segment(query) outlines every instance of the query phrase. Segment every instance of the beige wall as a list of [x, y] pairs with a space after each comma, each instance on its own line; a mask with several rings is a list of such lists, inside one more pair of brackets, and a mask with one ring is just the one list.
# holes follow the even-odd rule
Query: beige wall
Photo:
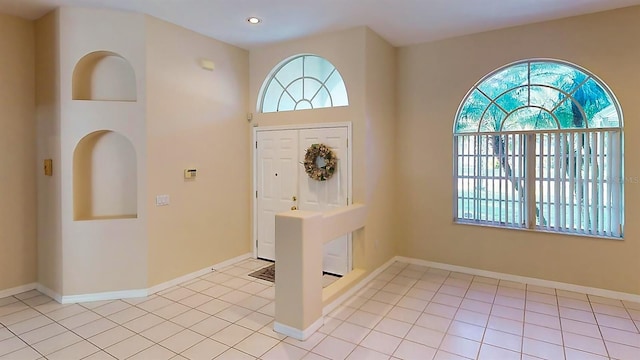
[[625, 189], [626, 214], [627, 220], [624, 241], [458, 225], [452, 224], [452, 127], [458, 105], [475, 82], [494, 69], [513, 61], [530, 58], [554, 58], [569, 61], [590, 70], [608, 84], [620, 102], [625, 116], [625, 177], [640, 177], [640, 153], [634, 149], [640, 134], [634, 120], [640, 116], [638, 97], [640, 47], [636, 46], [640, 31], [640, 6], [609, 12], [514, 28], [401, 48], [398, 61], [399, 75], [398, 177], [399, 215], [398, 238], [402, 239], [400, 253], [405, 256], [487, 270], [640, 294], [640, 223], [634, 220], [640, 209], [640, 183], [627, 183]]
[[391, 46], [388, 42], [372, 31], [367, 28], [365, 43], [365, 55], [366, 59], [365, 70], [365, 146], [365, 179], [364, 183], [366, 188], [365, 203], [368, 209], [365, 247], [361, 258], [366, 259], [365, 269], [372, 270], [377, 268], [397, 253], [398, 240], [395, 235], [394, 217], [396, 204], [395, 199], [395, 176], [396, 110], [396, 75], [397, 49]]
[[[37, 158], [38, 171], [32, 173], [37, 180], [38, 211], [37, 215], [38, 261], [38, 282], [45, 287], [57, 293], [62, 293], [62, 224], [60, 208], [61, 204], [60, 138], [60, 81], [59, 68], [60, 64], [59, 45], [59, 11], [54, 11], [36, 21], [36, 72]], [[44, 159], [53, 159], [53, 176], [44, 176], [39, 166]]]
[[0, 209], [0, 290], [11, 288], [34, 282], [37, 278], [36, 219], [35, 142], [35, 69], [34, 65], [35, 39], [33, 22], [0, 14], [0, 114], [0, 164], [0, 192], [2, 196]]
[[[373, 270], [396, 254], [392, 225], [393, 183], [392, 160], [394, 147], [395, 81], [395, 49], [365, 26], [344, 31], [325, 34], [254, 49], [250, 53], [250, 110], [254, 112], [252, 126], [264, 126], [345, 122], [352, 122], [353, 141], [351, 145], [353, 160], [353, 202], [366, 204], [370, 209], [364, 231], [357, 231], [354, 240], [354, 267], [369, 271]], [[286, 59], [299, 54], [314, 54], [325, 58], [337, 68], [344, 80], [349, 98], [349, 106], [330, 108], [261, 114], [257, 110], [258, 96], [262, 85], [272, 69]]]
[[[148, 208], [149, 264], [149, 285], [152, 286], [250, 252], [250, 222], [249, 125], [246, 119], [248, 104], [248, 52], [151, 17], [146, 17], [146, 53], [148, 190], [145, 204]], [[161, 194], [170, 194], [170, 206], [155, 207], [155, 196]], [[199, 63], [203, 58], [212, 60], [217, 65], [213, 72], [202, 69]], [[183, 180], [183, 170], [197, 168], [197, 179]]]

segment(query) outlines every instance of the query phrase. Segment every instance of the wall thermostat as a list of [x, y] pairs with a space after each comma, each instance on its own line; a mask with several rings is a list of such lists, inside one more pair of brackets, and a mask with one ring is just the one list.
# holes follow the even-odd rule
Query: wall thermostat
[[196, 179], [197, 169], [185, 169], [184, 172], [184, 178], [187, 179]]

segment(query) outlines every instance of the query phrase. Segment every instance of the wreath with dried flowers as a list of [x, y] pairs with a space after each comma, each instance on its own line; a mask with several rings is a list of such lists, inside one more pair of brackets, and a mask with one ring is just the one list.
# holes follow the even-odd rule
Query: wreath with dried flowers
[[312, 144], [306, 151], [304, 162], [305, 170], [309, 177], [315, 180], [322, 181], [330, 179], [333, 175], [337, 167], [337, 163], [338, 159], [331, 149], [326, 144]]

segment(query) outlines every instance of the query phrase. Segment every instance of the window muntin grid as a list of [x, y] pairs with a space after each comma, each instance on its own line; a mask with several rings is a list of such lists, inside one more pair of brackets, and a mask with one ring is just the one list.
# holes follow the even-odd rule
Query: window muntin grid
[[259, 111], [264, 113], [344, 106], [348, 106], [348, 97], [345, 84], [339, 72], [330, 62], [323, 58], [315, 55], [300, 55], [286, 61], [275, 70], [264, 84], [259, 106]]
[[[617, 238], [622, 238], [624, 214], [623, 202], [622, 133], [622, 116], [614, 96], [600, 80], [569, 64], [555, 61], [536, 61], [517, 63], [498, 70], [481, 81], [470, 91], [460, 107], [454, 128], [454, 219], [458, 222], [581, 234]], [[574, 76], [579, 72], [581, 78], [562, 89], [549, 85], [550, 72], [557, 81], [560, 76]], [[571, 114], [559, 113], [564, 103]], [[597, 99], [585, 99], [585, 94], [601, 97]], [[511, 93], [511, 101], [505, 101], [504, 96]], [[590, 86], [589, 90], [579, 90], [584, 86]], [[540, 69], [554, 70], [546, 73]]]
[[555, 60], [528, 60], [509, 65], [495, 71], [484, 78], [469, 92], [461, 104], [456, 117], [454, 132], [459, 133], [569, 129], [600, 128], [622, 128], [621, 110], [612, 93], [604, 83], [591, 74], [571, 64]]

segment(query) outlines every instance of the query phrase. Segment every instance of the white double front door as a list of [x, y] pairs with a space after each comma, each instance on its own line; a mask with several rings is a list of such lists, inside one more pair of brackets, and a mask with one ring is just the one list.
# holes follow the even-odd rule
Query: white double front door
[[[260, 129], [256, 130], [256, 189], [257, 193], [256, 220], [257, 235], [256, 248], [257, 258], [275, 260], [275, 214], [295, 209], [323, 212], [327, 210], [346, 206], [348, 202], [348, 142], [348, 126], [305, 129], [270, 130]], [[302, 165], [306, 151], [313, 144], [324, 144], [330, 147], [338, 159], [337, 170], [331, 178], [325, 181], [317, 181], [308, 177]], [[350, 244], [349, 237], [345, 235], [324, 245], [323, 270], [331, 274], [343, 275], [350, 271]]]

